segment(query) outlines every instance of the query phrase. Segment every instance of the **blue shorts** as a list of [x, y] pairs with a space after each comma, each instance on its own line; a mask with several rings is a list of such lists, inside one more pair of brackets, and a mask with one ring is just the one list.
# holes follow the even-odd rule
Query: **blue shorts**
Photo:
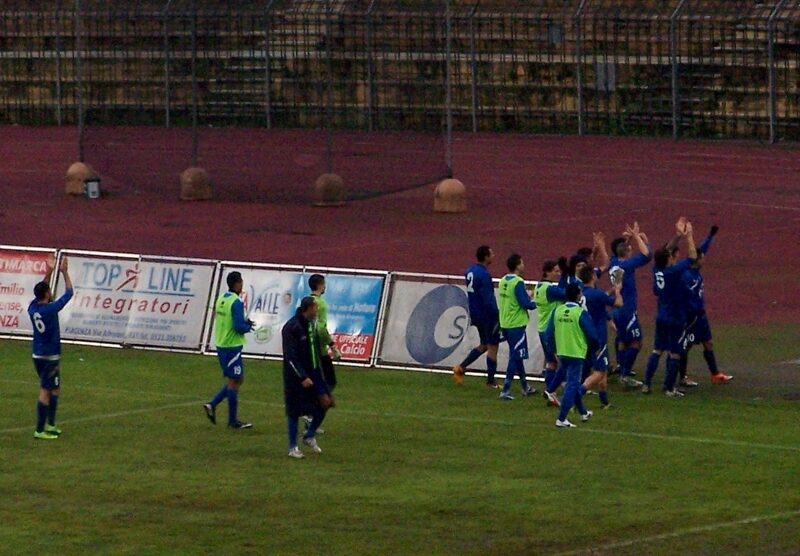
[[608, 348], [607, 344], [604, 344], [601, 349], [595, 352], [591, 355], [591, 360], [592, 362], [591, 367], [593, 371], [608, 372], [610, 367], [609, 362], [609, 355]]
[[543, 352], [544, 356], [545, 363], [556, 363], [557, 359], [555, 354], [547, 343], [545, 334], [543, 332], [539, 332], [539, 337]]
[[242, 348], [217, 348], [217, 356], [224, 376], [230, 379], [239, 380], [244, 380], [244, 367], [242, 355]]
[[312, 380], [313, 384], [312, 388], [314, 392], [317, 397], [327, 394], [330, 395], [331, 393], [330, 387], [324, 378], [321, 369], [315, 369], [308, 373], [309, 378]]
[[481, 344], [486, 346], [495, 345], [499, 345], [500, 341], [500, 329], [498, 320], [497, 321], [487, 323], [475, 322], [473, 324], [477, 329]]
[[712, 341], [712, 335], [709, 322], [705, 313], [690, 317], [686, 330], [684, 341], [685, 350], [692, 345]]
[[684, 350], [685, 326], [677, 325], [670, 321], [656, 320], [654, 348], [657, 351], [667, 352], [677, 354], [682, 354]]
[[47, 390], [53, 390], [59, 388], [61, 384], [60, 377], [60, 360], [54, 360], [34, 359], [34, 365], [40, 381], [40, 388]]
[[509, 346], [509, 358], [514, 359], [524, 360], [528, 359], [528, 348], [526, 332], [526, 328], [514, 328], [512, 329], [503, 329], [503, 334]]
[[619, 310], [615, 310], [612, 315], [613, 321], [617, 330], [617, 337], [621, 343], [628, 344], [642, 339], [642, 330], [638, 315], [635, 311], [633, 312]]

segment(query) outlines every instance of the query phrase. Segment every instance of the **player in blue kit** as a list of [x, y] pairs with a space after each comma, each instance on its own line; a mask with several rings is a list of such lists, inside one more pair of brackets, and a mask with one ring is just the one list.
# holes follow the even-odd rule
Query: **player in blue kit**
[[689, 291], [687, 328], [684, 339], [684, 350], [682, 354], [680, 367], [681, 385], [689, 387], [697, 386], [697, 383], [689, 379], [686, 373], [688, 362], [688, 352], [694, 344], [702, 344], [704, 348], [703, 354], [709, 370], [713, 384], [724, 384], [730, 381], [733, 377], [719, 371], [713, 349], [713, 344], [711, 331], [705, 308], [704, 291], [704, 281], [701, 271], [711, 243], [719, 228], [713, 225], [709, 234], [697, 249], [698, 253], [697, 259], [692, 267], [685, 271], [683, 278]]
[[465, 273], [465, 277], [471, 325], [476, 327], [479, 334], [480, 343], [477, 347], [473, 348], [464, 360], [453, 368], [453, 377], [456, 384], [461, 386], [466, 369], [481, 356], [486, 352], [487, 377], [486, 386], [495, 389], [499, 388], [495, 381], [495, 375], [497, 368], [497, 355], [500, 338], [499, 310], [495, 296], [493, 281], [488, 269], [493, 260], [493, 253], [490, 247], [483, 245], [477, 249], [476, 254], [477, 263], [470, 266]]
[[[653, 274], [654, 282], [653, 286], [657, 301], [656, 331], [653, 351], [648, 360], [645, 378], [642, 392], [647, 394], [651, 392], [652, 379], [657, 369], [661, 354], [668, 351], [667, 365], [663, 389], [668, 397], [682, 397], [683, 393], [675, 387], [679, 372], [687, 315], [687, 299], [689, 295], [688, 289], [683, 279], [683, 273], [693, 265], [697, 257], [697, 252], [693, 237], [693, 229], [691, 223], [681, 218], [676, 225], [678, 233], [669, 244], [655, 252]], [[682, 237], [686, 237], [688, 257], [678, 263], [678, 244]]]
[[233, 271], [226, 278], [229, 290], [218, 298], [215, 304], [215, 345], [221, 369], [227, 381], [211, 401], [202, 406], [211, 424], [216, 424], [215, 407], [227, 397], [228, 405], [228, 426], [233, 429], [251, 429], [253, 424], [240, 421], [237, 416], [239, 389], [244, 380], [244, 365], [242, 353], [245, 342], [245, 334], [251, 331], [254, 325], [253, 321], [245, 318], [244, 305], [240, 297], [243, 287], [243, 279], [241, 273]]
[[32, 356], [35, 368], [40, 380], [40, 390], [37, 405], [37, 423], [33, 438], [45, 440], [55, 440], [62, 433], [55, 423], [61, 384], [60, 371], [60, 358], [61, 354], [59, 314], [73, 296], [73, 286], [68, 271], [68, 260], [64, 257], [61, 261], [59, 268], [64, 280], [65, 292], [58, 300], [53, 301], [49, 281], [55, 266], [52, 258], [47, 264], [47, 272], [44, 280], [36, 284], [34, 288], [35, 299], [28, 305], [28, 312], [33, 328]]
[[622, 281], [616, 281], [613, 293], [607, 293], [597, 287], [597, 277], [593, 269], [587, 266], [580, 270], [579, 277], [584, 284], [583, 291], [583, 303], [595, 328], [598, 346], [590, 359], [591, 375], [583, 381], [579, 394], [584, 395], [589, 390], [597, 386], [599, 393], [599, 397], [604, 410], [610, 407], [607, 389], [607, 376], [609, 369], [608, 328], [607, 307], [613, 307], [618, 308], [623, 306], [623, 299], [621, 295]]
[[[610, 275], [613, 284], [617, 276], [622, 276], [621, 294], [624, 306], [614, 309], [612, 315], [618, 343], [618, 360], [620, 367], [620, 382], [629, 387], [638, 387], [642, 384], [633, 378], [632, 370], [642, 345], [642, 331], [637, 310], [636, 270], [648, 264], [653, 255], [646, 235], [641, 232], [637, 221], [632, 227], [628, 226], [622, 237], [614, 239], [611, 244]], [[631, 243], [635, 243], [639, 253], [634, 254]]]

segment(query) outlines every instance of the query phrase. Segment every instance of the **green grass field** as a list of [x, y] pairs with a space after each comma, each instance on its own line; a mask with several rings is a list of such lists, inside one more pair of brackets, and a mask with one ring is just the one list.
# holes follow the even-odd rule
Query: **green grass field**
[[[59, 413], [63, 436], [53, 443], [32, 440], [37, 386], [26, 341], [0, 341], [0, 552], [9, 554], [74, 553], [135, 554], [580, 554], [793, 554], [800, 551], [800, 443], [798, 366], [781, 362], [800, 358], [800, 326], [769, 326], [756, 329], [717, 327], [719, 358], [737, 379], [727, 387], [711, 387], [701, 369], [700, 353], [694, 354], [693, 374], [703, 385], [682, 400], [612, 390], [616, 410], [596, 413], [594, 420], [570, 431], [554, 429], [555, 414], [540, 398], [501, 402], [474, 377], [457, 389], [447, 375], [341, 369], [337, 408], [330, 413], [319, 441], [325, 453], [298, 461], [287, 459], [280, 376], [276, 362], [249, 361], [240, 404], [240, 416], [254, 422], [254, 430], [234, 432], [207, 422], [200, 406], [222, 383], [213, 357], [67, 346], [62, 366], [63, 389]], [[598, 399], [589, 397], [587, 404], [596, 411]], [[224, 404], [217, 410], [223, 421], [228, 409]]]

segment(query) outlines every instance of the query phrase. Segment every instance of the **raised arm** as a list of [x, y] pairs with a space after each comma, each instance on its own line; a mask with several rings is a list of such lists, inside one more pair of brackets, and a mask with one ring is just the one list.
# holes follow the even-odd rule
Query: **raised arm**
[[694, 241], [693, 234], [693, 229], [691, 223], [687, 221], [686, 226], [687, 250], [689, 260], [697, 260], [697, 249]]
[[605, 235], [601, 232], [593, 233], [595, 266], [602, 272], [604, 272], [608, 269], [609, 263], [609, 257], [606, 245]]
[[54, 270], [55, 270], [55, 256], [51, 254], [48, 258], [46, 262], [46, 273], [42, 281], [43, 281], [49, 284]]
[[68, 290], [72, 290], [73, 286], [71, 278], [68, 271], [68, 259], [64, 256], [61, 261], [60, 267], [60, 271], [64, 279], [65, 287]]
[[682, 237], [686, 235], [686, 231], [687, 221], [685, 217], [680, 217], [676, 223], [676, 234], [666, 245], [667, 249], [671, 250], [677, 247]]
[[715, 225], [711, 227], [708, 235], [701, 244], [697, 248], [698, 253], [703, 253], [703, 254], [707, 253], [710, 248], [713, 239], [718, 231], [719, 227]]
[[642, 255], [649, 258], [651, 253], [649, 243], [648, 245], [647, 237], [644, 233], [640, 231], [638, 222], [635, 222], [633, 230], [634, 230], [632, 237], [636, 243], [639, 251]]

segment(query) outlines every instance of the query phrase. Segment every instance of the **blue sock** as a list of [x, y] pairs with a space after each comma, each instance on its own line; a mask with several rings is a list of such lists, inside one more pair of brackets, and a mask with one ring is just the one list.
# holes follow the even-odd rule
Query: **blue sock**
[[47, 420], [48, 424], [52, 426], [55, 425], [55, 419], [58, 401], [59, 397], [56, 395], [51, 394], [48, 409], [48, 415]]
[[653, 378], [658, 367], [660, 359], [660, 355], [652, 352], [648, 359], [645, 377], [644, 381], [645, 385], [650, 386]]
[[298, 425], [297, 418], [291, 417], [287, 417], [288, 429], [289, 449], [297, 447]]
[[675, 383], [679, 372], [680, 364], [680, 360], [672, 357], [668, 357], [666, 364], [666, 372], [664, 384], [664, 390], [673, 390], [675, 387]]
[[568, 416], [569, 412], [574, 404], [576, 397], [576, 391], [569, 385], [567, 385], [564, 390], [560, 404], [559, 416], [558, 419], [562, 421], [566, 420]]
[[716, 361], [714, 351], [712, 350], [704, 350], [703, 354], [708, 366], [709, 370], [712, 374], [718, 374], [719, 372]]
[[546, 391], [552, 392], [550, 386], [555, 377], [556, 371], [548, 368], [545, 368], [544, 372], [545, 386]]
[[622, 378], [628, 375], [627, 368], [627, 360], [628, 348], [623, 350], [619, 350], [618, 353], [617, 359], [619, 366], [619, 373]]
[[623, 365], [625, 369], [626, 377], [630, 372], [634, 366], [639, 353], [641, 349], [632, 347], [625, 350], [625, 357]]
[[477, 359], [484, 353], [477, 348], [473, 348], [469, 353], [466, 358], [462, 361], [461, 366], [465, 369], [471, 364], [477, 360]]
[[44, 429], [45, 423], [47, 416], [48, 410], [48, 406], [44, 404], [37, 400], [37, 419], [36, 432], [42, 432]]
[[218, 392], [215, 396], [209, 403], [215, 408], [220, 402], [227, 397], [228, 388], [225, 384]]
[[487, 356], [486, 364], [487, 366], [487, 382], [493, 384], [495, 381], [495, 376], [497, 369], [497, 360], [491, 358]]
[[327, 410], [323, 409], [324, 408], [317, 406], [313, 412], [312, 417], [312, 421], [304, 435], [304, 438], [313, 438], [315, 435], [317, 430], [322, 423], [327, 413]]
[[502, 392], [507, 393], [509, 392], [512, 385], [516, 367], [515, 359], [509, 359], [507, 366], [506, 374], [503, 385]]
[[608, 392], [606, 391], [600, 391], [599, 393], [599, 397], [602, 405], [609, 405], [609, 401]]
[[519, 378], [521, 387], [524, 392], [528, 390], [528, 387], [526, 379], [526, 373], [524, 365], [524, 361], [521, 359], [517, 359], [517, 374]]
[[582, 395], [581, 397], [580, 392], [578, 392], [575, 396], [575, 405], [578, 411], [581, 415], [587, 414], [587, 410], [584, 405], [582, 399]]
[[548, 387], [548, 392], [553, 393], [559, 388], [564, 381], [566, 377], [566, 370], [562, 367], [558, 367], [560, 368], [556, 371], [551, 384], [549, 388]]
[[227, 389], [227, 394], [229, 410], [229, 424], [234, 424], [237, 420], [238, 398], [238, 390], [230, 388]]

